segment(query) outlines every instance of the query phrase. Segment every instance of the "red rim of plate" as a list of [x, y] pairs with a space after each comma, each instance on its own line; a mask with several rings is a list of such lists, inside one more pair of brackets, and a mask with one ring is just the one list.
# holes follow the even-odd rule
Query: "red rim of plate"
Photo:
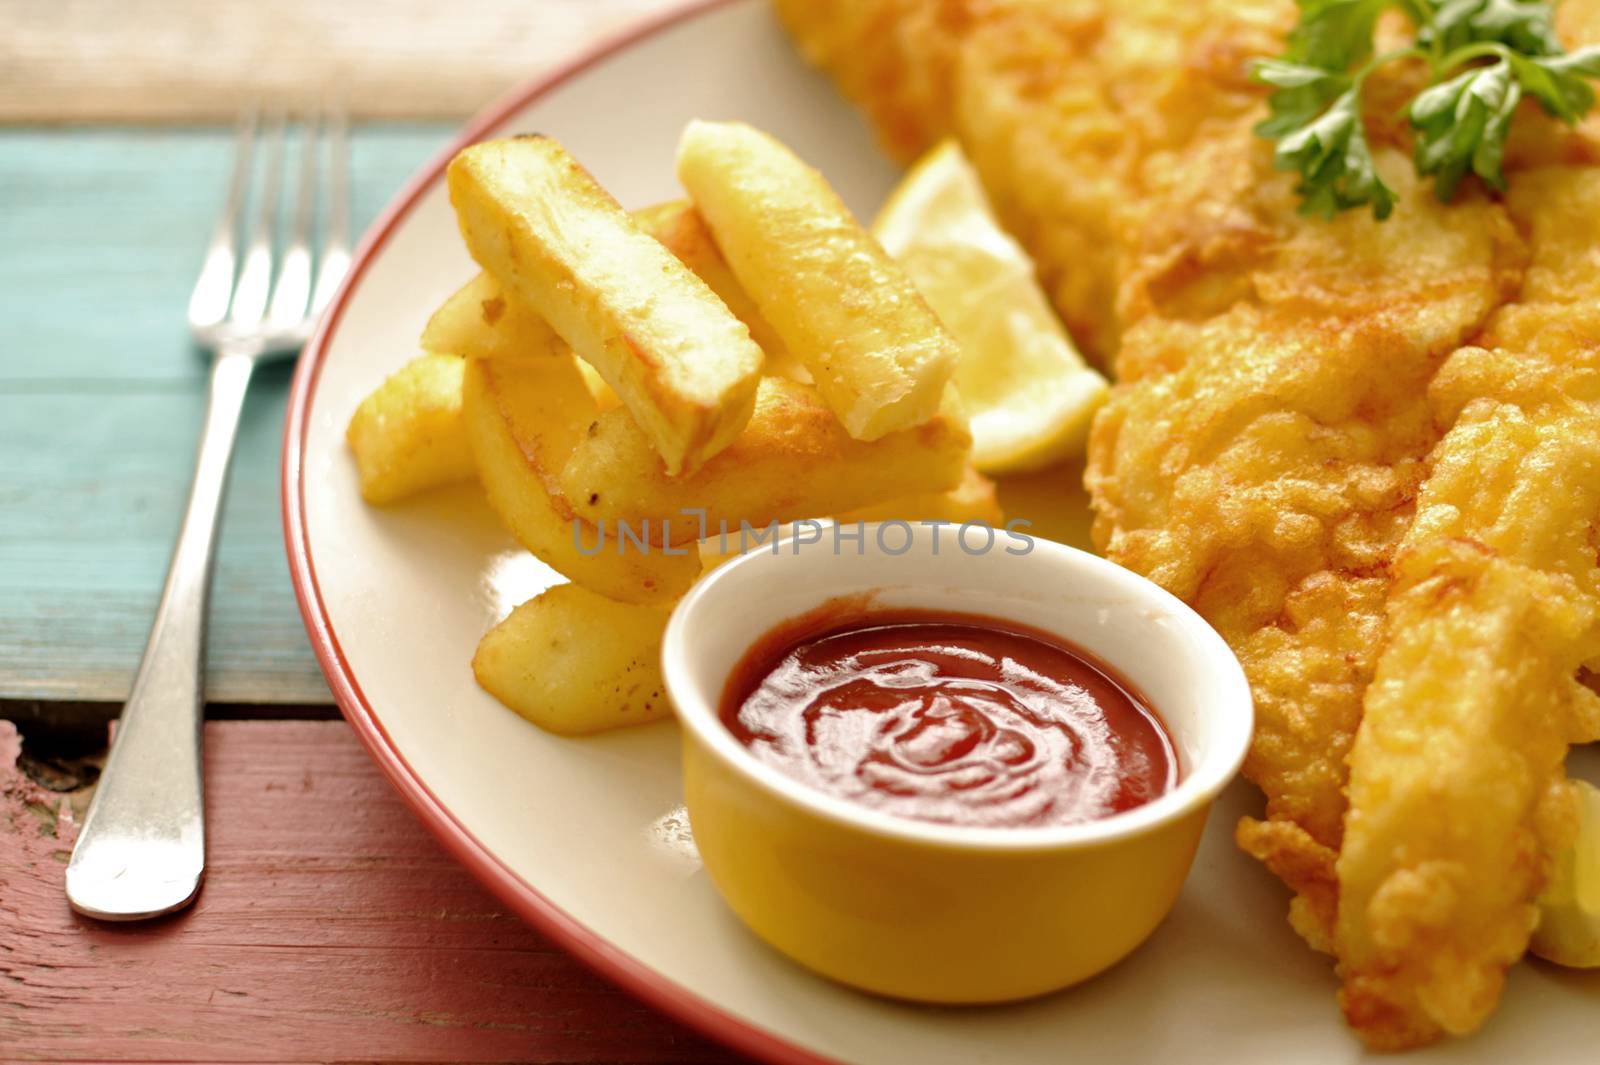
[[830, 1060], [741, 1019], [667, 978], [569, 915], [514, 872], [466, 829], [417, 775], [384, 730], [345, 657], [324, 604], [310, 550], [304, 498], [304, 464], [310, 409], [330, 339], [335, 334], [350, 295], [371, 262], [423, 195], [439, 182], [451, 157], [516, 112], [583, 71], [650, 36], [728, 4], [734, 0], [696, 0], [686, 6], [637, 25], [597, 45], [554, 71], [516, 88], [481, 112], [404, 186], [367, 231], [354, 254], [351, 269], [302, 354], [291, 387], [282, 456], [282, 501], [285, 543], [294, 590], [312, 647], [341, 711], [385, 776], [446, 849], [515, 913], [594, 970], [651, 1005], [724, 1044], [761, 1059], [786, 1065], [836, 1065]]

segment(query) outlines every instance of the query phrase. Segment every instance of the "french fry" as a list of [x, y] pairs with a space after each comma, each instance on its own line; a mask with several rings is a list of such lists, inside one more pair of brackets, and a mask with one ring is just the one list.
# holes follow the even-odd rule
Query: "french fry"
[[566, 347], [542, 317], [528, 308], [522, 301], [508, 297], [499, 284], [487, 274], [480, 273], [446, 300], [432, 315], [423, 330], [420, 343], [424, 350], [473, 358], [493, 359], [536, 356], [565, 351]]
[[693, 582], [700, 569], [699, 557], [636, 549], [622, 551], [614, 540], [597, 552], [601, 531], [579, 520], [559, 489], [558, 473], [585, 430], [601, 414], [569, 353], [534, 359], [467, 361], [462, 391], [462, 411], [472, 454], [489, 502], [522, 545], [568, 578], [614, 600], [636, 603], [665, 602], [677, 597]]
[[[545, 321], [486, 273], [480, 273], [450, 296], [429, 319], [420, 342], [425, 351], [485, 358], [522, 357], [566, 348]], [[687, 200], [668, 201], [631, 212], [636, 221], [702, 279], [749, 329], [764, 353], [764, 372], [809, 383], [809, 373], [782, 344], [728, 268], [703, 221]], [[578, 364], [602, 409], [610, 409], [621, 401], [587, 361]]]
[[553, 587], [518, 607], [481, 639], [471, 664], [478, 684], [509, 708], [540, 727], [562, 735], [581, 735], [658, 720], [672, 715], [660, 671], [660, 644], [669, 613], [665, 608], [616, 602], [573, 583]]
[[[438, 484], [467, 479], [474, 474], [460, 413], [461, 361], [446, 361], [443, 356], [495, 359], [545, 356], [570, 351], [544, 320], [486, 273], [480, 273], [451, 295], [430, 317], [420, 341], [427, 353], [369, 396], [350, 423], [349, 435], [363, 480], [363, 495], [372, 503], [390, 503]], [[687, 200], [676, 200], [632, 212], [641, 225], [708, 283], [755, 335], [767, 336], [779, 355], [767, 354], [767, 371], [792, 376], [805, 371], [790, 359], [722, 259], [704, 225]], [[588, 363], [576, 364], [602, 412], [620, 405], [619, 397]]]
[[940, 521], [958, 524], [970, 522], [984, 523], [996, 528], [1004, 526], [1004, 514], [1000, 506], [995, 482], [969, 465], [957, 486], [945, 492], [910, 495], [884, 500], [837, 515], [837, 520], [842, 524], [896, 520], [917, 522]]
[[449, 193], [468, 249], [485, 270], [554, 328], [617, 392], [672, 473], [692, 471], [731, 442], [750, 416], [763, 356], [747, 329], [700, 278], [642, 229], [555, 141], [542, 137], [521, 137], [473, 145], [456, 156], [448, 170]]
[[373, 505], [387, 504], [436, 486], [471, 479], [474, 468], [460, 416], [464, 361], [452, 355], [425, 354], [406, 364], [363, 400], [347, 426], [346, 441], [354, 454], [364, 500]]
[[[955, 401], [924, 424], [867, 442], [851, 438], [812, 387], [770, 376], [762, 380], [755, 410], [744, 433], [696, 473], [676, 478], [668, 475], [639, 428], [621, 410], [602, 415], [574, 446], [560, 476], [561, 491], [578, 515], [591, 522], [624, 523], [637, 530], [647, 518], [653, 542], [684, 543], [700, 535], [694, 518], [681, 514], [686, 508], [703, 508], [710, 529], [725, 521], [734, 530], [744, 520], [755, 526], [835, 513], [888, 497], [946, 491], [961, 482], [972, 437]], [[670, 536], [661, 537], [663, 519], [670, 521]]]
[[823, 177], [773, 138], [744, 124], [694, 121], [686, 128], [678, 149], [677, 172], [734, 274], [786, 347], [806, 365], [821, 394], [854, 438], [870, 441], [933, 419], [960, 351], [903, 271], [853, 217]]
[[[467, 358], [496, 359], [530, 357], [571, 351], [541, 317], [503, 289], [489, 274], [480, 273], [450, 296], [430, 318], [420, 340], [425, 351], [454, 354]], [[612, 390], [591, 366], [581, 361], [576, 364], [601, 409], [609, 409], [621, 403]]]
[[706, 282], [735, 316], [745, 323], [764, 355], [763, 373], [810, 383], [809, 373], [788, 349], [732, 272], [701, 216], [687, 200], [667, 202], [633, 212], [635, 219], [681, 261]]
[[[434, 312], [422, 331], [421, 346], [426, 351], [482, 358], [502, 358], [539, 354], [564, 347], [545, 320], [486, 273], [481, 272], [456, 291]], [[675, 200], [632, 211], [632, 217], [708, 283], [715, 293], [751, 328], [752, 335], [765, 350], [764, 336], [780, 343], [733, 278], [704, 225], [687, 200]]]

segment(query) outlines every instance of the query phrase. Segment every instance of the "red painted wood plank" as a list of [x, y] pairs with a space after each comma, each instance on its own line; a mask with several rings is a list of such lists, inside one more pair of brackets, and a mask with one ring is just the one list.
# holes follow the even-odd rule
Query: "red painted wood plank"
[[19, 744], [12, 725], [0, 721], [0, 1061], [108, 1061], [650, 1062], [731, 1061], [733, 1057], [616, 990], [511, 916], [447, 857], [388, 787], [342, 722], [233, 721], [206, 725], [207, 789], [211, 830], [208, 878], [197, 904], [184, 913], [153, 923], [116, 927], [72, 915], [61, 893], [62, 869], [76, 831], [63, 797], [42, 790], [14, 769]]

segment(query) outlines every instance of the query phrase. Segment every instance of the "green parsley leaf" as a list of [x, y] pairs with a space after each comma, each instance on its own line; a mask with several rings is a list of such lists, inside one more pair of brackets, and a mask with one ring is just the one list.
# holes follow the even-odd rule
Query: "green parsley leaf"
[[[1344, 209], [1369, 205], [1380, 221], [1391, 212], [1396, 198], [1378, 175], [1365, 134], [1361, 103], [1365, 78], [1384, 63], [1409, 59], [1427, 62], [1431, 83], [1412, 100], [1406, 111], [1415, 135], [1414, 164], [1419, 174], [1433, 178], [1436, 196], [1448, 203], [1469, 172], [1495, 190], [1504, 190], [1503, 157], [1508, 136], [1522, 99], [1532, 97], [1550, 114], [1574, 125], [1596, 102], [1591, 80], [1600, 78], [1600, 46], [1566, 55], [1555, 32], [1552, 5], [1538, 0], [1297, 0], [1301, 15], [1281, 58], [1258, 61], [1252, 76], [1275, 89], [1269, 100], [1269, 117], [1255, 127], [1258, 134], [1276, 142], [1275, 165], [1301, 174], [1302, 211], [1327, 216]], [[1387, 10], [1400, 11], [1415, 27], [1414, 45], [1375, 57], [1373, 39], [1379, 17]]]
[[1270, 117], [1255, 127], [1257, 133], [1270, 139], [1276, 139], [1300, 129], [1328, 108], [1330, 103], [1349, 88], [1349, 78], [1318, 67], [1281, 60], [1263, 60], [1255, 69], [1255, 78], [1278, 88], [1269, 99]]
[[1540, 102], [1546, 111], [1570, 124], [1578, 122], [1594, 103], [1595, 92], [1586, 79], [1600, 77], [1600, 47], [1591, 47], [1572, 54], [1529, 59], [1513, 53], [1509, 58], [1525, 91]]
[[1284, 59], [1341, 73], [1371, 56], [1374, 29], [1379, 15], [1391, 5], [1390, 0], [1296, 0], [1301, 12], [1300, 21], [1289, 37]]
[[1320, 116], [1279, 140], [1274, 163], [1279, 169], [1297, 171], [1303, 176], [1297, 191], [1302, 197], [1300, 212], [1328, 217], [1343, 209], [1370, 204], [1375, 217], [1381, 221], [1391, 213], [1395, 200], [1394, 193], [1381, 181], [1365, 137], [1358, 92], [1353, 86], [1341, 94]]
[[1443, 202], [1451, 201], [1462, 177], [1471, 170], [1496, 190], [1505, 188], [1501, 165], [1506, 136], [1523, 92], [1508, 61], [1500, 60], [1489, 66], [1471, 68], [1451, 80], [1426, 89], [1415, 98], [1410, 109], [1410, 120], [1417, 133], [1414, 160], [1418, 174], [1433, 177], [1436, 196]]
[[1437, 5], [1431, 19], [1418, 29], [1418, 45], [1443, 55], [1474, 43], [1501, 42], [1514, 52], [1531, 57], [1557, 55], [1563, 50], [1555, 32], [1551, 4], [1536, 0], [1447, 0]]

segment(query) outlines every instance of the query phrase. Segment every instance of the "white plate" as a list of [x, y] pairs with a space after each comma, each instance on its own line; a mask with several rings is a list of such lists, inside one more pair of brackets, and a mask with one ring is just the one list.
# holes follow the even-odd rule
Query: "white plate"
[[[369, 234], [347, 287], [299, 367], [285, 448], [286, 529], [293, 574], [312, 639], [343, 709], [383, 769], [441, 839], [513, 908], [612, 979], [715, 1037], [768, 1060], [945, 1063], [1062, 1061], [1267, 1063], [1355, 1061], [1364, 1053], [1338, 1017], [1331, 965], [1305, 947], [1285, 923], [1286, 892], [1230, 842], [1233, 823], [1260, 800], [1238, 784], [1218, 807], [1185, 892], [1170, 918], [1132, 958], [1084, 987], [1003, 1009], [927, 1009], [870, 998], [811, 976], [756, 941], [725, 909], [696, 860], [680, 807], [677, 731], [671, 723], [574, 742], [545, 734], [501, 707], [475, 685], [468, 664], [478, 637], [516, 604], [555, 580], [550, 571], [514, 546], [470, 488], [378, 511], [362, 504], [342, 432], [359, 399], [411, 356], [427, 314], [472, 273], [442, 187], [443, 155], [424, 169]], [[675, 140], [693, 117], [744, 119], [773, 132], [825, 172], [859, 214], [870, 215], [896, 177], [861, 121], [821, 77], [801, 65], [763, 2], [713, 3], [638, 32], [490, 109], [458, 142], [529, 130], [556, 135], [629, 207], [681, 196], [671, 172]], [[1600, 979], [1527, 963], [1513, 971], [1501, 1010], [1476, 1036], [1413, 1055], [1411, 1061], [1571, 1061], [1600, 1034]]]

